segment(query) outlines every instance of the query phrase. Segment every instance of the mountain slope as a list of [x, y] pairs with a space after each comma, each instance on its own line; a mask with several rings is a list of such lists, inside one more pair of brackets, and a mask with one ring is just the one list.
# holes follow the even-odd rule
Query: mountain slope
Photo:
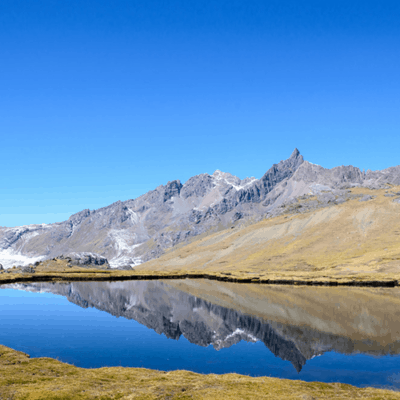
[[326, 277], [351, 278], [363, 275], [364, 280], [371, 274], [371, 280], [389, 278], [400, 279], [400, 204], [397, 200], [400, 187], [394, 187], [390, 190], [373, 190], [362, 188], [353, 188], [348, 195], [354, 196], [341, 204], [330, 203], [323, 208], [308, 209], [310, 203], [318, 202], [317, 196], [298, 199], [295, 204], [290, 204], [282, 208], [285, 214], [256, 223], [243, 228], [227, 229], [171, 251], [159, 258], [137, 267], [138, 271], [163, 271], [176, 272], [181, 271], [217, 273], [272, 278], [310, 277], [323, 279]]
[[[37, 260], [75, 252], [94, 252], [107, 258], [112, 266], [128, 265], [136, 266], [143, 262], [159, 257], [168, 249], [181, 243], [188, 243], [196, 237], [223, 230], [232, 225], [239, 226], [276, 216], [286, 212], [304, 212], [344, 202], [355, 197], [348, 189], [356, 186], [377, 190], [391, 184], [400, 184], [400, 167], [393, 167], [386, 170], [361, 172], [358, 168], [341, 166], [329, 170], [305, 161], [296, 148], [288, 159], [273, 165], [260, 179], [248, 178], [242, 180], [230, 174], [216, 170], [213, 175], [203, 174], [192, 177], [184, 184], [177, 180], [171, 181], [133, 200], [120, 201], [97, 210], [84, 210], [70, 217], [67, 221], [51, 224], [31, 225], [13, 228], [0, 228], [0, 262], [7, 268], [13, 265], [26, 264]], [[303, 195], [308, 202], [299, 207], [298, 202]]]

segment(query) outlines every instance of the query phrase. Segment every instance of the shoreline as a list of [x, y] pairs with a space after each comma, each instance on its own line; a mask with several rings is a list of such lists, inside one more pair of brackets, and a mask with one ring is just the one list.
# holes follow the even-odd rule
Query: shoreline
[[164, 274], [156, 273], [145, 273], [105, 270], [88, 271], [87, 269], [68, 272], [53, 272], [29, 274], [16, 274], [2, 273], [0, 276], [0, 285], [13, 283], [36, 282], [51, 282], [102, 281], [151, 280], [164, 280], [203, 279], [224, 282], [269, 285], [315, 286], [322, 286], [335, 287], [339, 286], [350, 287], [400, 287], [400, 282], [396, 279], [389, 279], [371, 280], [370, 277], [363, 277], [362, 275], [352, 278], [338, 278], [334, 277], [312, 278], [307, 279], [294, 277], [286, 278], [281, 277], [277, 278], [269, 278], [265, 276], [259, 277], [255, 276], [247, 278], [239, 276], [221, 274], [199, 273], [168, 273]]

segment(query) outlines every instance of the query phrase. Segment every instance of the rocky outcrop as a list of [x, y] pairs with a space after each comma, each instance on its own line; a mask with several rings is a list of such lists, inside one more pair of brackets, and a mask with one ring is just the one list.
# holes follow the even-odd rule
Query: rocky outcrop
[[363, 184], [372, 188], [382, 188], [387, 184], [396, 185], [400, 185], [400, 165], [395, 167], [391, 167], [380, 171], [374, 171], [368, 170], [365, 175]]
[[33, 274], [37, 271], [35, 271], [35, 267], [32, 265], [24, 266], [18, 265], [20, 266], [15, 266], [12, 268], [6, 270], [5, 272], [7, 273], [22, 274]]
[[67, 256], [61, 255], [58, 258], [62, 260], [67, 260], [70, 265], [83, 266], [87, 267], [89, 266], [100, 267], [100, 266], [108, 270], [110, 267], [107, 259], [97, 254], [86, 252], [81, 253], [69, 253]]
[[175, 196], [176, 197], [180, 195], [180, 190], [181, 192], [182, 185], [179, 180], [174, 180], [176, 181], [168, 182], [165, 186], [164, 196], [163, 201], [165, 202], [169, 200], [173, 197]]
[[373, 199], [373, 196], [369, 195], [364, 195], [359, 201], [361, 202], [368, 201]]
[[35, 270], [33, 266], [31, 264], [30, 266], [26, 266], [20, 267], [22, 273], [26, 273], [30, 274], [35, 273]]
[[288, 160], [282, 161], [278, 164], [274, 164], [259, 181], [259, 182], [254, 185], [257, 187], [261, 197], [261, 200], [265, 198], [267, 194], [281, 182], [290, 178], [304, 162], [303, 158], [298, 150], [296, 148]]
[[214, 181], [213, 177], [207, 174], [202, 174], [191, 178], [184, 185], [181, 190], [181, 196], [183, 199], [187, 199], [191, 197], [203, 197], [214, 188]]
[[73, 226], [77, 226], [78, 225], [86, 218], [90, 216], [91, 212], [89, 209], [86, 209], [71, 216], [68, 220]]
[[118, 266], [118, 267], [114, 269], [120, 270], [124, 270], [126, 271], [134, 269], [129, 265], [120, 265], [122, 266]]

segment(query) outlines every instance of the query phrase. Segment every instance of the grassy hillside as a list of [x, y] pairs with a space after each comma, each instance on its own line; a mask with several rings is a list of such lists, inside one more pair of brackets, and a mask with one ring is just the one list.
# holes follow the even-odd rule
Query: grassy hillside
[[[311, 278], [326, 279], [400, 279], [400, 203], [394, 202], [385, 190], [368, 190], [364, 188], [354, 188], [351, 192], [369, 194], [376, 197], [371, 200], [362, 202], [357, 199], [353, 199], [341, 204], [301, 214], [289, 214], [270, 219], [242, 228], [229, 229], [206, 237], [181, 248], [172, 250], [157, 260], [153, 260], [137, 267], [136, 272], [156, 271], [183, 272], [203, 272], [239, 276], [258, 277], [262, 279], [289, 278], [307, 279]], [[400, 187], [394, 187], [388, 192], [399, 192]], [[293, 213], [293, 207], [287, 210]]]

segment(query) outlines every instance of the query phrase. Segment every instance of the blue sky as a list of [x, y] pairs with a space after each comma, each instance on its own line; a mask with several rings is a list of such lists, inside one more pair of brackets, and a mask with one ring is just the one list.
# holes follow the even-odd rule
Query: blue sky
[[272, 164], [288, 157], [296, 146], [308, 161], [328, 167], [351, 164], [366, 169], [380, 169], [400, 164], [400, 1], [285, 0], [207, 1], [201, 0], [137, 1], [71, 0], [62, 2], [54, 0], [1, 0], [0, 5], [0, 141], [2, 171], [0, 181], [0, 227], [60, 221], [85, 208], [95, 209], [119, 200], [134, 198], [172, 179], [186, 180], [191, 176], [220, 169], [242, 177], [251, 176], [260, 177]]

